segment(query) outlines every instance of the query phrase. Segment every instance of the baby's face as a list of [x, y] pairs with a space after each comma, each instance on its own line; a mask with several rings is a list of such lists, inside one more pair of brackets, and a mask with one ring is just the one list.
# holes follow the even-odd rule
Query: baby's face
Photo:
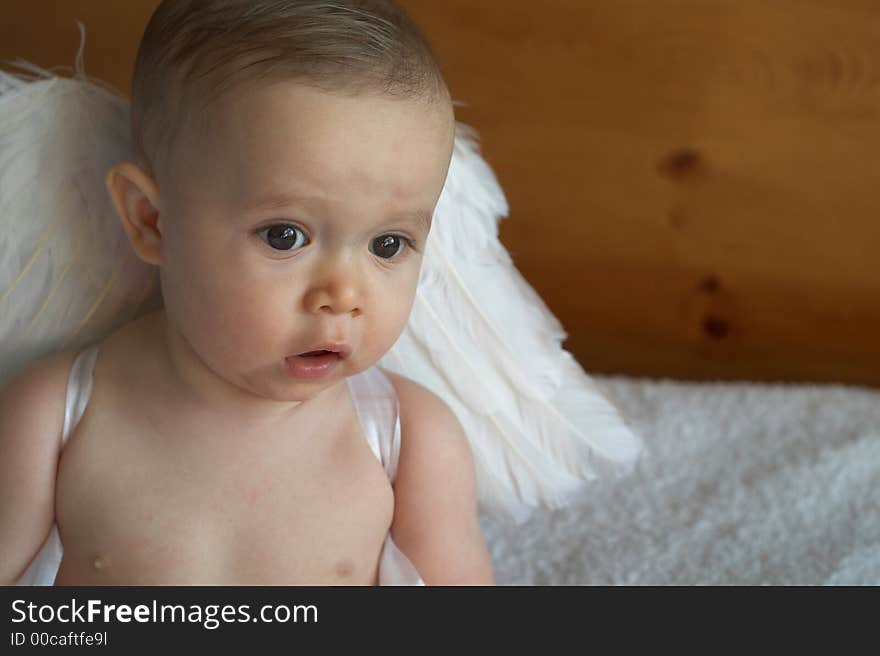
[[[180, 333], [204, 364], [231, 383], [263, 398], [299, 402], [374, 364], [391, 347], [404, 328], [413, 301], [432, 214], [445, 180], [453, 145], [453, 115], [450, 107], [371, 96], [348, 98], [285, 82], [255, 90], [229, 94], [210, 112], [210, 125], [195, 146], [174, 147], [174, 162], [158, 178], [161, 197], [161, 279], [169, 326]], [[320, 348], [324, 343], [345, 343], [351, 353], [322, 371], [318, 360], [290, 357]]]

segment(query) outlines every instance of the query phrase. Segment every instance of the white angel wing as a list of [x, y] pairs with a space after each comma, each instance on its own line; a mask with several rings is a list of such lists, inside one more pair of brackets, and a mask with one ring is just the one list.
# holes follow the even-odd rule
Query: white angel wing
[[104, 185], [104, 175], [112, 164], [131, 157], [127, 101], [83, 79], [59, 78], [30, 65], [31, 79], [0, 72], [0, 382], [26, 363], [57, 350], [79, 348], [106, 335], [121, 324], [133, 318], [144, 301], [154, 299], [159, 287], [156, 270], [137, 259], [115, 214]]
[[481, 505], [490, 512], [522, 521], [536, 505], [560, 507], [601, 471], [625, 471], [632, 466], [642, 444], [569, 353], [560, 346], [566, 335], [560, 324], [514, 266], [498, 237], [498, 222], [508, 211], [506, 200], [491, 169], [480, 156], [473, 129], [457, 123], [454, 152], [446, 184], [436, 208], [416, 298], [407, 328], [380, 365], [421, 383], [442, 398], [456, 414], [472, 445]]

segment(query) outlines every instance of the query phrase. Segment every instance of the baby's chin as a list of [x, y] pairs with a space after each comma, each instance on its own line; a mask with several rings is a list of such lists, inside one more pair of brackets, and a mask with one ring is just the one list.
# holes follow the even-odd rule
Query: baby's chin
[[280, 406], [288, 405], [292, 408], [300, 404], [335, 395], [341, 386], [346, 385], [346, 378], [341, 378], [319, 384], [301, 384], [293, 385], [283, 383], [274, 385], [255, 387], [257, 386], [249, 386], [249, 391], [252, 396], [261, 399], [265, 402], [276, 403]]

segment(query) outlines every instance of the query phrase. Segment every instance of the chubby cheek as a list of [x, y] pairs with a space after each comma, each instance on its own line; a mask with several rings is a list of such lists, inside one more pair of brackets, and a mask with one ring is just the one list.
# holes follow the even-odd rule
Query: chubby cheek
[[285, 347], [284, 338], [290, 338], [294, 299], [287, 304], [279, 297], [280, 289], [261, 279], [233, 255], [219, 253], [207, 248], [180, 248], [185, 239], [170, 243], [161, 274], [166, 307], [179, 329], [202, 358], [218, 366], [223, 362], [237, 365], [244, 364], [246, 368], [259, 366], [260, 360]]
[[394, 344], [406, 326], [414, 298], [415, 292], [415, 284], [403, 286], [397, 289], [395, 294], [385, 294], [373, 299], [371, 304], [364, 316], [366, 320], [365, 333], [363, 337], [364, 353], [367, 360], [365, 368], [377, 362]]

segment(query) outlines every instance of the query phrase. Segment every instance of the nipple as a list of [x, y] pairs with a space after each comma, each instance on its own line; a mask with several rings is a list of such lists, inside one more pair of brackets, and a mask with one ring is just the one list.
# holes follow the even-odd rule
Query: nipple
[[93, 565], [94, 569], [99, 571], [106, 568], [108, 565], [107, 559], [101, 556], [97, 556], [93, 561], [92, 565]]
[[336, 566], [336, 573], [339, 578], [346, 578], [351, 577], [354, 571], [354, 565], [351, 560], [345, 559], [346, 560], [339, 561]]

